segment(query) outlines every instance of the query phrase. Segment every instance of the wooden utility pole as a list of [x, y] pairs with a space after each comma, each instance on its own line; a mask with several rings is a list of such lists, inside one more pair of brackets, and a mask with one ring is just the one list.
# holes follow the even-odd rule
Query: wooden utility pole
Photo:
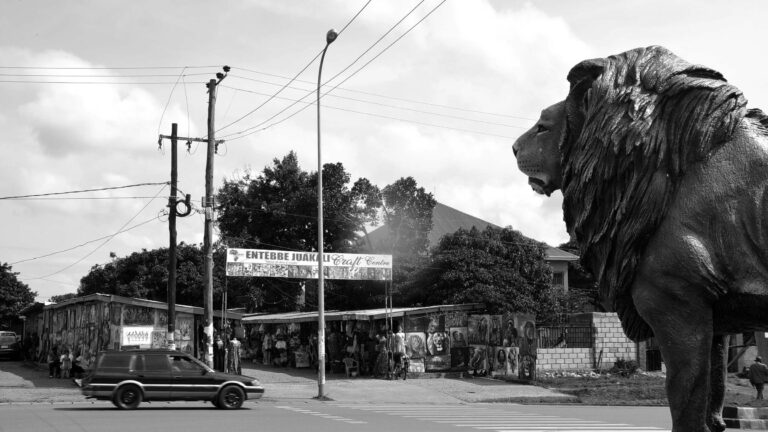
[[215, 149], [214, 126], [216, 92], [217, 80], [211, 79], [207, 85], [209, 95], [208, 118], [208, 139], [205, 178], [205, 197], [204, 208], [205, 218], [203, 247], [204, 251], [204, 331], [206, 343], [205, 361], [209, 366], [213, 366], [213, 256], [212, 245], [213, 215], [214, 209], [213, 202], [213, 166]]
[[178, 173], [177, 170], [177, 124], [173, 122], [171, 136], [171, 193], [169, 199], [169, 241], [168, 278], [168, 291], [167, 296], [168, 302], [167, 325], [167, 340], [168, 348], [172, 350], [176, 349], [174, 337], [175, 329], [176, 278], [176, 253], [177, 235], [176, 226], [177, 184]]

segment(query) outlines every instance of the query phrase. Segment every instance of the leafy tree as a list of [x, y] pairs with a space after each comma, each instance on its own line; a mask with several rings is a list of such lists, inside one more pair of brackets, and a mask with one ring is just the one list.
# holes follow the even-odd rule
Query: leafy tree
[[431, 193], [426, 193], [423, 187], [418, 187], [416, 181], [411, 177], [405, 177], [398, 180], [394, 183], [385, 187], [382, 191], [384, 217], [384, 221], [391, 233], [392, 241], [391, 250], [393, 255], [408, 256], [427, 253], [428, 235], [433, 226], [432, 216], [436, 201]]
[[432, 252], [428, 266], [417, 272], [409, 282], [410, 302], [429, 305], [477, 302], [485, 303], [491, 313], [514, 312], [527, 312], [542, 313], [549, 302], [546, 288], [551, 285], [552, 275], [551, 269], [545, 262], [545, 245], [527, 238], [517, 231], [507, 228], [488, 227], [482, 231], [475, 228], [469, 230], [460, 229], [453, 234], [444, 236]]
[[[598, 286], [592, 274], [582, 266], [581, 261], [568, 262], [569, 295], [570, 295], [569, 301], [571, 312], [579, 312], [584, 311], [585, 307], [599, 311], [605, 311], [600, 301]], [[558, 248], [576, 255], [580, 254], [579, 246], [572, 240], [566, 243], [561, 244]]]
[[[224, 242], [231, 247], [317, 251], [317, 173], [302, 171], [295, 153], [291, 152], [281, 159], [276, 159], [256, 177], [247, 172], [239, 178], [226, 179], [218, 194], [219, 207], [218, 225]], [[323, 165], [324, 252], [351, 252], [356, 244], [365, 225], [375, 222], [380, 202], [379, 189], [363, 177], [351, 184], [351, 177], [340, 162]], [[305, 307], [316, 308], [316, 281], [283, 280], [266, 278], [238, 278], [232, 284], [239, 285], [249, 298], [260, 305], [262, 310], [291, 310], [301, 306], [294, 301], [305, 291]], [[329, 299], [328, 308], [336, 307], [334, 299], [344, 302], [347, 294], [342, 293], [350, 284], [343, 281], [326, 281], [326, 289]]]
[[12, 271], [12, 266], [6, 263], [0, 263], [0, 323], [7, 323], [10, 327], [12, 320], [18, 317], [21, 310], [33, 304], [35, 298], [37, 293], [32, 291], [27, 285], [17, 279], [18, 273]]
[[70, 299], [75, 298], [79, 295], [76, 293], [68, 293], [64, 294], [51, 296], [48, 301], [54, 303], [59, 303]]

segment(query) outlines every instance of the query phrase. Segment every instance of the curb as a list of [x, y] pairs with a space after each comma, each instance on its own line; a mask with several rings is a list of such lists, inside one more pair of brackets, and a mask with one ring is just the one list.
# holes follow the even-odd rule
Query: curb
[[740, 407], [728, 406], [723, 408], [723, 418], [726, 424], [727, 428], [742, 429], [768, 429], [768, 407]]

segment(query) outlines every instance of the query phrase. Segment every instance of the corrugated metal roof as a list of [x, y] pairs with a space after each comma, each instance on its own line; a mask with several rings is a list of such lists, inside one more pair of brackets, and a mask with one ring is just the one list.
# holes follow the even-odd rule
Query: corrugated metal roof
[[[311, 312], [294, 312], [270, 314], [257, 313], [244, 315], [241, 321], [245, 324], [278, 324], [287, 323], [310, 322], [316, 321], [318, 313], [316, 310]], [[485, 308], [484, 304], [476, 303], [469, 304], [449, 305], [440, 305], [420, 307], [412, 307], [394, 308], [390, 309], [392, 317], [400, 317], [408, 315], [417, 315], [441, 312], [470, 311], [479, 311]], [[347, 311], [325, 311], [325, 321], [360, 320], [381, 319], [386, 317], [388, 310], [385, 308]]]

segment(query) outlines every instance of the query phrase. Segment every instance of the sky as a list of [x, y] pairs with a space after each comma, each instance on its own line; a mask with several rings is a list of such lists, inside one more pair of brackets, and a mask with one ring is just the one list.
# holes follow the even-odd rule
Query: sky
[[[381, 188], [409, 175], [443, 204], [557, 247], [569, 239], [562, 218], [562, 196], [558, 191], [549, 198], [534, 193], [516, 167], [511, 147], [516, 138], [534, 123], [542, 109], [566, 97], [568, 70], [581, 60], [612, 55], [640, 46], [663, 45], [690, 62], [716, 69], [745, 93], [751, 107], [768, 108], [768, 89], [764, 83], [767, 1], [651, 1], [381, 0], [231, 0], [227, 2], [88, 0], [74, 2], [6, 0], [0, 14], [0, 150], [0, 258], [44, 301], [55, 295], [75, 292], [90, 268], [137, 251], [169, 246], [166, 206], [170, 173], [170, 142], [158, 147], [158, 134], [170, 135], [171, 123], [177, 123], [180, 136], [203, 138], [207, 133], [208, 96], [204, 84], [227, 64], [232, 70], [218, 86], [215, 118], [216, 138], [225, 140], [214, 159], [214, 188], [247, 172], [257, 174], [293, 149], [304, 171], [317, 171], [317, 114], [315, 100], [319, 61], [328, 29], [344, 30], [327, 51], [322, 72], [321, 127], [323, 163], [341, 162], [354, 179], [365, 177]], [[198, 211], [205, 192], [205, 144], [179, 149], [179, 189], [192, 196]], [[178, 241], [202, 244], [204, 215], [197, 211], [178, 221]], [[18, 199], [10, 197], [88, 190], [100, 191]]]

